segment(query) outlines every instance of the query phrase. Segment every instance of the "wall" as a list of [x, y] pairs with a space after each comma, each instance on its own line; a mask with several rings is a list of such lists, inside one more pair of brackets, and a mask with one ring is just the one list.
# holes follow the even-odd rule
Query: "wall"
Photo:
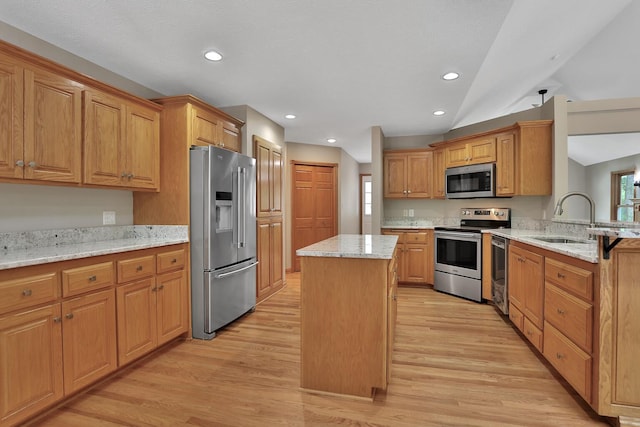
[[[584, 192], [588, 194], [594, 194], [589, 192], [587, 180], [587, 168], [579, 163], [569, 158], [568, 161], [568, 191], [573, 191]], [[564, 217], [567, 218], [582, 220], [589, 220], [589, 204], [581, 197], [570, 197], [563, 203]], [[609, 192], [607, 189], [607, 197], [609, 196]]]
[[[337, 175], [338, 185], [337, 191], [338, 227], [337, 233], [359, 233], [359, 208], [358, 204], [359, 178], [359, 168], [358, 163], [340, 148], [298, 143], [286, 142], [287, 160], [285, 167], [287, 185], [284, 190], [285, 198], [285, 242], [292, 242], [291, 199], [291, 178], [291, 161], [307, 161], [317, 163], [330, 163], [338, 165]], [[290, 247], [285, 251], [286, 267], [290, 268], [292, 264], [292, 251]]]
[[372, 235], [381, 234], [381, 227], [385, 214], [384, 209], [383, 186], [383, 165], [384, 135], [381, 126], [373, 126], [371, 129], [372, 161], [371, 165], [372, 191]]
[[[117, 225], [129, 225], [133, 223], [133, 206], [132, 193], [128, 191], [99, 189], [90, 189], [56, 186], [42, 186], [17, 183], [0, 184], [0, 232], [99, 226], [102, 225], [102, 211], [115, 211]], [[87, 75], [144, 98], [161, 97], [161, 94], [107, 70], [4, 23], [0, 22], [0, 33], [3, 40], [59, 63]]]
[[370, 176], [372, 169], [372, 164], [370, 163], [365, 163], [367, 164], [362, 163], [360, 164], [359, 165], [359, 173], [362, 174], [369, 174]]
[[640, 154], [591, 165], [586, 168], [587, 193], [593, 197], [596, 208], [596, 220], [604, 222], [610, 221], [611, 185], [611, 171], [637, 170], [640, 165]]

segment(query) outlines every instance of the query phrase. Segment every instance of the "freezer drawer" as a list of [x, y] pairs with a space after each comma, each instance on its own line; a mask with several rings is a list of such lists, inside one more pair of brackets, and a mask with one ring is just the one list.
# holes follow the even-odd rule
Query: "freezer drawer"
[[247, 312], [254, 309], [256, 304], [256, 271], [257, 262], [254, 258], [250, 260], [227, 268], [209, 272], [204, 272], [202, 278], [202, 292], [198, 292], [196, 283], [192, 290], [193, 330], [193, 338], [210, 339], [215, 336], [215, 331], [235, 320]]

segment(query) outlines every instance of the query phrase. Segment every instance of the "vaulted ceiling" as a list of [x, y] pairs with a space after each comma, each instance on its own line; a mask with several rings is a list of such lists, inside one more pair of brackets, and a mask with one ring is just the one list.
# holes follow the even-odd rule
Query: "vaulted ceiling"
[[[336, 144], [360, 162], [370, 162], [370, 126], [381, 126], [386, 136], [441, 134], [453, 128], [526, 109], [541, 102], [539, 89], [549, 89], [545, 99], [559, 93], [576, 100], [640, 96], [640, 52], [636, 45], [640, 37], [640, 1], [627, 0], [181, 0], [1, 0], [0, 20], [165, 95], [191, 93], [218, 107], [247, 104], [284, 127], [286, 141], [325, 145], [327, 138], [337, 138]], [[202, 53], [212, 48], [223, 54], [222, 62], [206, 62]], [[461, 78], [447, 82], [440, 77], [449, 71], [459, 72]], [[298, 116], [294, 120], [284, 119], [288, 112]], [[442, 109], [446, 114], [436, 117], [431, 113]]]

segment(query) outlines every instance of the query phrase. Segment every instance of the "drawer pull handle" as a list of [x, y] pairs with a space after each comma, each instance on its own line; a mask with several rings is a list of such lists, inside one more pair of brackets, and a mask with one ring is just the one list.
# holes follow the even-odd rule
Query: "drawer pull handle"
[[143, 266], [141, 265], [140, 265], [136, 267], [136, 271], [139, 272], [143, 270]]
[[96, 275], [93, 275], [89, 277], [88, 280], [90, 282], [95, 282], [97, 279]]
[[563, 315], [565, 314], [565, 310], [563, 310], [559, 308], [558, 307], [557, 312], [558, 314]]
[[559, 359], [563, 359], [564, 357], [562, 354], [558, 353], [556, 353], [556, 358]]
[[177, 263], [177, 259], [175, 258], [174, 257], [171, 261], [172, 265], [173, 264]]
[[73, 319], [74, 318], [74, 314], [73, 313], [69, 313], [65, 315], [65, 318], [69, 319]]
[[22, 291], [22, 295], [26, 297], [31, 296], [32, 294], [32, 290], [30, 289], [25, 289]]
[[557, 277], [561, 279], [565, 279], [565, 275], [560, 273], [557, 273]]

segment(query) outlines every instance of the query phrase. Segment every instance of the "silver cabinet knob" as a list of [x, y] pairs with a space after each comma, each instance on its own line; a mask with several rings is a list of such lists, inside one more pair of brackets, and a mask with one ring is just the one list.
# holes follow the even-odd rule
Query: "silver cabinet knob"
[[62, 319], [60, 318], [62, 317], [57, 316], [53, 318], [53, 322], [56, 323], [60, 323]]
[[25, 164], [23, 160], [19, 160], [17, 161], [16, 162], [16, 166], [20, 167], [24, 167]]
[[93, 275], [89, 277], [88, 280], [90, 282], [95, 282], [97, 280], [97, 276]]
[[132, 173], [129, 173], [127, 176], [130, 181], [134, 176]]
[[69, 313], [65, 315], [65, 318], [69, 319], [73, 319], [74, 318], [74, 314], [73, 313]]
[[32, 290], [30, 289], [25, 289], [22, 291], [22, 295], [27, 297], [32, 295]]
[[127, 172], [122, 172], [121, 177], [127, 177]]
[[37, 167], [37, 163], [34, 161], [30, 161], [28, 164], [29, 167], [31, 168], [35, 168]]

